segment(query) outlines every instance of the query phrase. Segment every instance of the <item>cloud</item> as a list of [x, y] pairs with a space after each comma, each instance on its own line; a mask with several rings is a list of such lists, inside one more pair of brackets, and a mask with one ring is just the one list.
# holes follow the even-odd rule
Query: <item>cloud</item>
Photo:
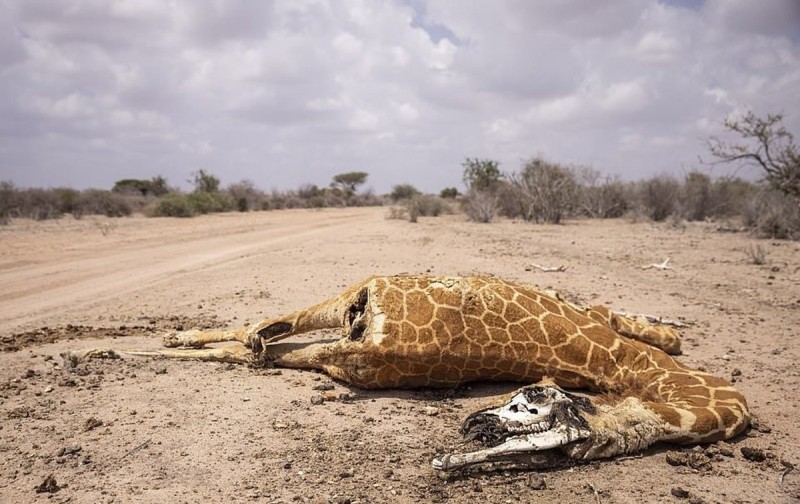
[[470, 0], [275, 0], [271, 1], [109, 0], [5, 0], [0, 5], [0, 175], [21, 185], [111, 186], [117, 178], [162, 175], [179, 185], [197, 168], [208, 169], [228, 184], [247, 177], [262, 187], [293, 187], [308, 182], [325, 185], [335, 173], [358, 170], [370, 172], [370, 185], [380, 192], [405, 181], [431, 192], [461, 183], [460, 163], [466, 156], [496, 158], [506, 171], [518, 168], [521, 160], [541, 152], [557, 161], [582, 163], [630, 178], [693, 166], [707, 136], [718, 133], [724, 116], [742, 110], [785, 113], [788, 129], [800, 132], [800, 39], [797, 2], [790, 0], [710, 0], [687, 3], [678, 1], [504, 0], [490, 3]]

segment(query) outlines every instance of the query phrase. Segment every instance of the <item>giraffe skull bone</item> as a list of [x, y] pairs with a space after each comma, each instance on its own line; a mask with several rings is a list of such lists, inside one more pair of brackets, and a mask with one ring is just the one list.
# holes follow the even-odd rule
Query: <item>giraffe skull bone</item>
[[505, 404], [473, 413], [462, 423], [461, 432], [468, 441], [476, 440], [484, 444], [487, 448], [463, 454], [449, 454], [431, 461], [434, 469], [447, 471], [488, 462], [515, 462], [521, 453], [551, 450], [589, 437], [591, 433], [589, 426], [582, 416], [584, 412], [594, 412], [592, 404], [580, 396], [567, 393], [554, 386], [530, 386], [518, 390]]

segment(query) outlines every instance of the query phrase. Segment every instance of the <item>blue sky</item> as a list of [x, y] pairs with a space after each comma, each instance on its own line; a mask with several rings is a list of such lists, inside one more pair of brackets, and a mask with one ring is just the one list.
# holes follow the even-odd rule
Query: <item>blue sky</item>
[[[628, 179], [711, 168], [697, 162], [705, 154], [704, 139], [720, 134], [723, 119], [747, 111], [785, 113], [788, 128], [800, 135], [800, 2], [789, 0], [646, 1], [544, 0], [396, 0], [193, 1], [125, 0], [0, 0], [0, 178], [22, 186], [110, 187], [116, 179], [161, 176], [184, 188], [191, 172], [202, 168], [218, 175], [226, 185], [247, 178], [262, 188], [293, 188], [307, 182], [325, 186], [334, 174], [354, 170], [370, 172], [369, 186], [382, 193], [403, 182], [432, 192], [461, 183], [461, 163], [466, 156], [497, 159], [504, 171], [517, 170], [525, 159], [538, 155], [567, 164], [579, 164]], [[726, 168], [716, 166], [711, 174], [723, 174]]]

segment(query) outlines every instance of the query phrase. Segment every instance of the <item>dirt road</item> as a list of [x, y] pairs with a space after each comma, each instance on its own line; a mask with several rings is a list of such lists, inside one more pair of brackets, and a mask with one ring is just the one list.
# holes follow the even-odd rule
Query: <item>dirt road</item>
[[[690, 502], [795, 502], [800, 496], [800, 475], [786, 468], [800, 462], [799, 347], [795, 333], [800, 322], [800, 249], [796, 243], [756, 240], [743, 234], [718, 234], [710, 223], [677, 227], [620, 221], [583, 221], [548, 227], [504, 220], [490, 225], [471, 224], [459, 215], [421, 219], [419, 224], [385, 219], [385, 208], [214, 215], [185, 220], [133, 218], [16, 222], [0, 229], [0, 336], [5, 352], [0, 353], [0, 502], [113, 502], [531, 502], [677, 502], [684, 489]], [[513, 384], [479, 384], [450, 391], [360, 391], [309, 371], [252, 369], [206, 363], [147, 360], [96, 361], [72, 371], [62, 368], [59, 352], [92, 346], [159, 347], [159, 332], [180, 327], [237, 326], [314, 303], [369, 275], [399, 273], [488, 274], [558, 290], [578, 302], [687, 320], [682, 361], [737, 382], [759, 421], [758, 428], [730, 444], [697, 455], [703, 464], [672, 466], [666, 460], [669, 449], [690, 455], [692, 448], [657, 447], [640, 456], [592, 463], [542, 474], [547, 488], [525, 473], [496, 473], [464, 479], [441, 480], [428, 466], [435, 453], [459, 447], [457, 429], [464, 416], [492, 396], [516, 388]], [[752, 265], [746, 249], [760, 245], [766, 251], [767, 264]], [[674, 270], [643, 270], [640, 266], [668, 258]], [[566, 265], [565, 273], [542, 273], [530, 264]], [[762, 449], [764, 461], [746, 459], [740, 448]], [[342, 398], [314, 405], [310, 399], [324, 392]], [[34, 491], [50, 475], [52, 493]]]

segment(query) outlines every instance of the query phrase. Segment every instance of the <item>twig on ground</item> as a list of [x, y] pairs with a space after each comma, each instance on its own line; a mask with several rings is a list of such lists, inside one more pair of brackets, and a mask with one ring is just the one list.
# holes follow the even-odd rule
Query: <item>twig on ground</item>
[[648, 265], [642, 266], [643, 271], [644, 270], [651, 269], [668, 270], [673, 269], [672, 267], [668, 266], [668, 261], [669, 263], [670, 259], [668, 256], [662, 263], [655, 263]]
[[134, 454], [144, 448], [148, 446], [151, 441], [151, 438], [148, 438], [147, 440], [142, 443], [138, 445], [121, 457], [121, 459], [123, 459]]
[[531, 263], [530, 266], [541, 271], [546, 272], [563, 272], [567, 270], [567, 267], [563, 265], [555, 266], [545, 266], [533, 263]]
[[589, 489], [593, 492], [597, 504], [600, 504], [600, 497], [599, 492], [596, 487], [592, 483], [587, 481], [586, 485], [587, 485]]
[[784, 471], [782, 473], [779, 481], [779, 485], [782, 489], [784, 482], [785, 476], [795, 469], [794, 465], [788, 462], [784, 462], [785, 467], [786, 467]]

